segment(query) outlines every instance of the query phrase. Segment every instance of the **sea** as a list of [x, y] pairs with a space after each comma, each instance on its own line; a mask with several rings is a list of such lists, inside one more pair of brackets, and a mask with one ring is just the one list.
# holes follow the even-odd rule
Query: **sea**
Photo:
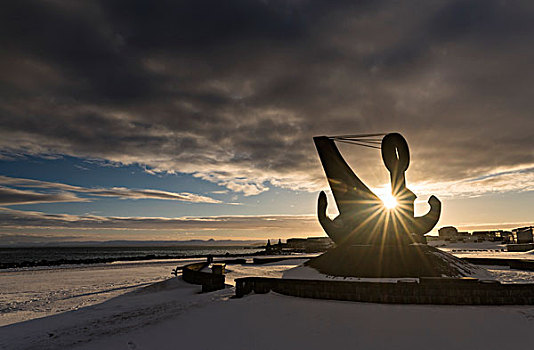
[[118, 261], [135, 261], [165, 259], [173, 259], [211, 256], [234, 256], [253, 255], [263, 250], [259, 248], [236, 246], [161, 246], [154, 247], [146, 246], [137, 246], [133, 247], [43, 247], [21, 248], [0, 248], [0, 269], [24, 267], [45, 266], [54, 266], [68, 264], [83, 264], [106, 263]]

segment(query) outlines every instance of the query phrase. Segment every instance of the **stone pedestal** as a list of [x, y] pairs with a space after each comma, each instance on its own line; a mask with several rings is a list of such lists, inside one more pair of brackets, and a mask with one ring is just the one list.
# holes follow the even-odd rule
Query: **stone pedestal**
[[412, 244], [410, 245], [346, 245], [333, 248], [320, 256], [310, 260], [307, 265], [326, 275], [346, 277], [381, 278], [426, 277], [459, 277], [470, 276], [480, 271], [479, 267], [468, 263], [436, 248], [423, 244]]

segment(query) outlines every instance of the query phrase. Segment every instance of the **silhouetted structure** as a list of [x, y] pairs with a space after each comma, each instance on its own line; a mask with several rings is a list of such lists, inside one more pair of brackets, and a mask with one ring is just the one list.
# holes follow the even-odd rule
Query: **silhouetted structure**
[[520, 227], [522, 228], [517, 228], [512, 230], [513, 239], [514, 243], [520, 244], [529, 243], [534, 243], [533, 227]]
[[[336, 276], [375, 277], [459, 277], [468, 275], [473, 267], [449, 254], [427, 245], [424, 235], [435, 226], [440, 216], [441, 203], [434, 195], [429, 198], [430, 211], [422, 217], [414, 217], [414, 208], [415, 194], [406, 187], [405, 173], [410, 163], [409, 149], [405, 139], [398, 133], [391, 134], [355, 135], [332, 137], [322, 136], [313, 138], [339, 212], [338, 216], [332, 220], [326, 215], [327, 203], [326, 193], [321, 192], [318, 201], [318, 218], [323, 228], [337, 246], [316, 258], [310, 260], [308, 264], [323, 273]], [[377, 196], [358, 178], [345, 161], [333, 141], [353, 143], [357, 145], [381, 149], [383, 162], [390, 173], [392, 195], [396, 198], [397, 206], [389, 211]], [[375, 138], [384, 135], [382, 140]]]
[[277, 244], [271, 244], [270, 240], [269, 239], [265, 247], [265, 252], [268, 254], [281, 254], [283, 249], [285, 246], [281, 241], [281, 239], [279, 239]]
[[456, 239], [457, 234], [458, 236], [458, 231], [455, 227], [451, 226], [445, 226], [447, 227], [443, 227], [438, 230], [439, 238], [443, 240], [447, 240]]
[[307, 238], [291, 238], [287, 240], [286, 247], [294, 251], [310, 252], [323, 252], [332, 247], [334, 242], [328, 237], [311, 237]]
[[409, 244], [415, 242], [426, 242], [424, 234], [430, 231], [436, 224], [440, 216], [441, 202], [434, 196], [430, 197], [429, 202], [431, 209], [424, 217], [414, 217], [414, 202], [416, 198], [415, 194], [406, 188], [405, 173], [409, 165], [410, 159], [408, 146], [404, 138], [398, 133], [385, 135], [381, 143], [382, 158], [386, 167], [390, 173], [392, 194], [396, 199], [398, 204], [394, 211], [386, 209], [381, 200], [358, 178], [345, 161], [334, 143], [335, 138], [323, 136], [313, 138], [340, 215], [333, 220], [326, 215], [327, 203], [326, 194], [321, 192], [318, 201], [318, 217], [323, 228], [336, 244], [340, 245], [345, 244]]
[[[439, 239], [452, 242], [461, 241], [481, 242], [486, 241], [500, 242], [501, 241], [505, 243], [518, 243], [516, 238], [520, 237], [521, 243], [530, 243], [528, 232], [517, 235], [517, 232], [528, 228], [524, 228], [514, 229], [516, 234], [515, 239], [511, 231], [499, 230], [477, 231], [473, 231], [472, 233], [465, 231], [458, 231], [454, 226], [446, 226], [438, 229]], [[530, 238], [533, 237], [531, 233]]]

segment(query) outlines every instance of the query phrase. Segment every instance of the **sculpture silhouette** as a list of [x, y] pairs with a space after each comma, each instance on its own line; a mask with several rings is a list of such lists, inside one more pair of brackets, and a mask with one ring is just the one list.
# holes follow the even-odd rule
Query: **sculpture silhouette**
[[441, 209], [441, 203], [434, 195], [429, 198], [430, 211], [425, 215], [421, 217], [414, 217], [414, 202], [416, 198], [415, 194], [406, 188], [405, 173], [410, 163], [409, 149], [405, 139], [398, 132], [385, 135], [381, 142], [382, 158], [386, 167], [390, 172], [392, 195], [396, 198], [398, 205], [392, 210], [386, 209], [382, 202], [354, 173], [343, 158], [336, 146], [333, 138], [324, 136], [313, 138], [339, 212], [338, 216], [332, 220], [326, 214], [328, 204], [326, 195], [322, 190], [318, 199], [318, 219], [324, 230], [337, 245], [384, 245], [407, 244], [415, 242], [426, 243], [424, 234], [430, 231], [436, 224], [439, 218]]

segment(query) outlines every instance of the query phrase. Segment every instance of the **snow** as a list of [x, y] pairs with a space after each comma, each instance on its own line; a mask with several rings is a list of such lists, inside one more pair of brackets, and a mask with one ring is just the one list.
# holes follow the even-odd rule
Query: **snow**
[[0, 328], [0, 347], [8, 349], [152, 349], [295, 349], [355, 348], [370, 349], [419, 349], [431, 347], [435, 349], [467, 348], [478, 349], [527, 348], [531, 346], [531, 332], [534, 325], [534, 306], [508, 307], [397, 305], [346, 302], [298, 298], [274, 294], [252, 295], [239, 299], [232, 298], [233, 288], [199, 295], [200, 287], [184, 283], [180, 278], [173, 278], [80, 310]]
[[[303, 299], [270, 293], [263, 295], [252, 294], [240, 299], [234, 299], [233, 279], [249, 276], [334, 279], [302, 265], [307, 259], [288, 260], [262, 265], [227, 265], [227, 289], [200, 295], [201, 287], [183, 282], [180, 277], [168, 279], [172, 268], [203, 259], [190, 260], [111, 264], [71, 268], [56, 268], [0, 272], [0, 320], [5, 327], [0, 327], [0, 349], [174, 349], [179, 348], [218, 349], [321, 349], [335, 347], [345, 348], [382, 349], [454, 348], [499, 349], [504, 347], [531, 348], [530, 334], [534, 326], [534, 306], [462, 306], [394, 305]], [[534, 283], [534, 272], [513, 270], [504, 267], [486, 266], [497, 280], [508, 283]]]
[[452, 243], [445, 241], [430, 241], [429, 245], [433, 246], [461, 258], [469, 257], [476, 258], [492, 258], [515, 259], [521, 259], [534, 260], [534, 251], [522, 252], [510, 252], [506, 251], [506, 245], [499, 242], [494, 242], [486, 241], [478, 243], [472, 242], [458, 242]]
[[[169, 260], [103, 264], [82, 266], [62, 266], [56, 267], [0, 270], [0, 326], [6, 325], [77, 309], [102, 302], [130, 291], [135, 290], [170, 277], [172, 268], [194, 262], [206, 261], [204, 259], [191, 259]], [[234, 285], [234, 279], [249, 276], [258, 276], [280, 278], [284, 271], [306, 261], [308, 259], [295, 259], [260, 265], [238, 265], [228, 264], [226, 270], [226, 284]]]
[[201, 261], [201, 259], [186, 259], [174, 261], [156, 261], [135, 263], [107, 264], [50, 268], [44, 268], [13, 270], [0, 270], [0, 326], [35, 318], [78, 309], [85, 306], [100, 303], [111, 298], [156, 282], [161, 281], [171, 276], [170, 272], [174, 267], [195, 261]]
[[534, 283], [534, 271], [513, 270], [508, 267], [500, 266], [482, 266], [485, 268], [492, 274], [494, 279], [499, 281], [502, 283]]
[[89, 342], [93, 339], [116, 334], [123, 332], [134, 331], [140, 328], [166, 319], [196, 305], [204, 305], [217, 298], [214, 294], [199, 294], [201, 286], [187, 284], [177, 277], [162, 281], [112, 299], [102, 303], [78, 310], [7, 326], [0, 328], [0, 348], [25, 349], [49, 349], [72, 348], [75, 344]]
[[123, 348], [127, 344], [138, 349], [173, 349], [178, 347], [206, 349], [329, 349], [335, 348], [380, 349], [421, 349], [431, 347], [435, 349], [467, 348], [478, 349], [501, 349], [511, 346], [531, 346], [530, 334], [534, 315], [534, 308], [501, 308], [447, 307], [367, 304], [295, 298], [272, 294], [256, 295], [238, 300], [228, 299], [194, 310], [188, 310], [183, 314], [157, 325], [146, 327], [142, 335], [132, 332], [83, 346], [82, 349]]
[[331, 276], [323, 274], [312, 268], [308, 266], [299, 266], [288, 270], [283, 273], [283, 278], [290, 279], [317, 280], [342, 281], [354, 281], [377, 282], [386, 282], [409, 281], [419, 281], [419, 278], [365, 278], [347, 277], [343, 277]]
[[[496, 280], [502, 283], [534, 283], [534, 271], [528, 271], [512, 270], [508, 267], [496, 266], [476, 266], [475, 272], [468, 276], [482, 280]], [[420, 278], [369, 278], [341, 277], [331, 276], [323, 274], [308, 266], [299, 266], [288, 269], [284, 272], [282, 278], [293, 279], [316, 280], [341, 281], [379, 282], [396, 282], [400, 281], [407, 282], [411, 281], [418, 282]]]
[[276, 278], [280, 278], [283, 276], [284, 272], [307, 261], [309, 259], [294, 259], [292, 260], [288, 260], [265, 264], [259, 265], [227, 265], [226, 272], [226, 283], [228, 284], [235, 285], [234, 279], [253, 276]]

